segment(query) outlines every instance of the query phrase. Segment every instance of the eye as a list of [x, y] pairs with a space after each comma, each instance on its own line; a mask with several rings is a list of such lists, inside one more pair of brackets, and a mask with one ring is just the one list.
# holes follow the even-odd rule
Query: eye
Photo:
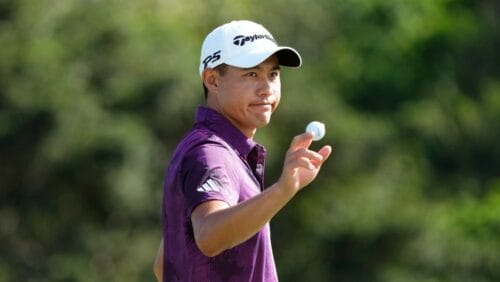
[[273, 78], [275, 78], [279, 77], [280, 72], [278, 71], [275, 71], [271, 72], [270, 76]]
[[255, 72], [249, 72], [248, 71], [247, 76], [252, 77], [257, 77], [257, 73]]

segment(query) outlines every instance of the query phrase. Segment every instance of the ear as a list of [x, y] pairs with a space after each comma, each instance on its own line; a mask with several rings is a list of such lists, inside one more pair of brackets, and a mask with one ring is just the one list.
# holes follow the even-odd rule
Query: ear
[[214, 69], [208, 68], [203, 71], [202, 76], [203, 83], [208, 90], [208, 92], [212, 93], [217, 92], [218, 84], [218, 73]]

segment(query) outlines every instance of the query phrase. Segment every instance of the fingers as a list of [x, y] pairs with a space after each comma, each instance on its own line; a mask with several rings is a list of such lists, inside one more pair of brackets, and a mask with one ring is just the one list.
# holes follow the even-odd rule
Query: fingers
[[288, 152], [293, 152], [300, 148], [304, 148], [308, 149], [311, 144], [313, 139], [313, 134], [309, 132], [304, 132], [306, 133], [303, 133], [294, 137], [290, 145]]
[[300, 148], [296, 150], [288, 153], [287, 159], [290, 163], [291, 164], [295, 164], [291, 166], [294, 167], [302, 167], [307, 169], [312, 170], [316, 168], [316, 164], [320, 164], [323, 160], [323, 156], [320, 154], [316, 152], [309, 150], [305, 148]]
[[322, 147], [318, 152], [323, 158], [322, 162], [326, 161], [331, 154], [332, 152], [332, 147], [328, 145], [326, 145]]
[[318, 168], [328, 159], [332, 152], [332, 147], [328, 145], [324, 146], [318, 151], [318, 153], [321, 157], [322, 155], [322, 159], [321, 161], [311, 160], [311, 161], [317, 169]]
[[323, 146], [320, 150], [316, 152], [309, 149], [313, 136], [309, 132], [295, 136], [286, 155], [282, 174], [278, 182], [280, 183], [279, 187], [293, 191], [295, 193], [315, 179], [323, 163], [328, 159], [332, 152], [332, 147], [328, 145]]
[[332, 151], [332, 147], [328, 145], [323, 146], [318, 152], [313, 151], [308, 149], [313, 139], [313, 134], [308, 132], [295, 136], [292, 141], [287, 153], [287, 159], [290, 164], [294, 163], [293, 167], [302, 167], [310, 170], [319, 169], [322, 164], [326, 161], [330, 155]]

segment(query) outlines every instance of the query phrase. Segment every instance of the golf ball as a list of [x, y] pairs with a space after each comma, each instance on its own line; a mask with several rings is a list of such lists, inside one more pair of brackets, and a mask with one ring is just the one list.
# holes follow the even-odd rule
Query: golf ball
[[317, 121], [313, 121], [309, 123], [306, 128], [306, 132], [312, 132], [314, 136], [313, 137], [313, 141], [317, 141], [323, 138], [325, 134], [325, 125], [322, 123]]

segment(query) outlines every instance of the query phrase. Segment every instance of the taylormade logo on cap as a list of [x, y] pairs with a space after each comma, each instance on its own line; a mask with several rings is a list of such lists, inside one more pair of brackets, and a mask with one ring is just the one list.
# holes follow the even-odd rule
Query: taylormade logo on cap
[[261, 25], [250, 21], [243, 20], [227, 23], [218, 27], [208, 34], [203, 43], [201, 53], [199, 71], [201, 76], [206, 68], [214, 68], [222, 64], [230, 65], [235, 67], [246, 68], [253, 67], [261, 63], [269, 57], [276, 54], [281, 65], [292, 67], [299, 67], [301, 64], [301, 58], [298, 52], [290, 47], [282, 47], [278, 46], [276, 41], [270, 33]]
[[238, 46], [242, 46], [248, 41], [253, 42], [254, 40], [263, 39], [267, 39], [273, 41], [276, 45], [276, 42], [273, 37], [267, 34], [261, 34], [263, 35], [254, 34], [256, 35], [249, 36], [239, 35], [237, 36], [233, 39], [233, 43]]

